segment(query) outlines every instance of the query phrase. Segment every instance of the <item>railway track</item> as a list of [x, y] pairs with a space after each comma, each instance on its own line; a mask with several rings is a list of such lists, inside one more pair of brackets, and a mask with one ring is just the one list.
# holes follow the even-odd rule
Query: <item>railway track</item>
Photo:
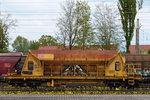
[[5, 84], [0, 84], [0, 93], [2, 94], [4, 93], [6, 94], [10, 94], [14, 93], [12, 94], [24, 93], [28, 94], [32, 93], [37, 94], [35, 93], [40, 94], [48, 94], [46, 93], [55, 94], [150, 94], [150, 88], [111, 88], [111, 89], [108, 87], [101, 87], [93, 86], [89, 87], [88, 85], [88, 87], [84, 86], [74, 87], [38, 87], [34, 88], [28, 87], [17, 87]]

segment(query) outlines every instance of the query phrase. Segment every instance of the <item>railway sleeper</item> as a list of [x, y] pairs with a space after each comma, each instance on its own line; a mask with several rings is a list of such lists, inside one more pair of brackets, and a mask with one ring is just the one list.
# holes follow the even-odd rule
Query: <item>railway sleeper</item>
[[41, 81], [39, 80], [10, 80], [9, 83], [9, 85], [16, 86], [26, 87], [27, 86], [35, 88], [36, 87], [41, 85]]
[[127, 87], [128, 85], [128, 81], [126, 80], [127, 81], [119, 80], [106, 80], [105, 79], [104, 84], [112, 89], [113, 88], [123, 87]]

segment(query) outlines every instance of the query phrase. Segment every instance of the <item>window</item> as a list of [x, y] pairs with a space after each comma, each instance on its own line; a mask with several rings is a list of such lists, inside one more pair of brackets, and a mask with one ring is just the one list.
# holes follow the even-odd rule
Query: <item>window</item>
[[32, 62], [28, 62], [28, 70], [33, 70], [33, 67], [34, 63]]
[[115, 65], [115, 71], [120, 71], [121, 70], [121, 66], [120, 62], [116, 62]]

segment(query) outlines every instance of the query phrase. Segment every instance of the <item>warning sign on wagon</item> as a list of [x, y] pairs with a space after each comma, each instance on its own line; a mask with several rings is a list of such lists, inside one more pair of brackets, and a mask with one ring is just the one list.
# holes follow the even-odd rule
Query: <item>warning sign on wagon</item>
[[54, 54], [38, 54], [38, 58], [41, 60], [54, 60]]

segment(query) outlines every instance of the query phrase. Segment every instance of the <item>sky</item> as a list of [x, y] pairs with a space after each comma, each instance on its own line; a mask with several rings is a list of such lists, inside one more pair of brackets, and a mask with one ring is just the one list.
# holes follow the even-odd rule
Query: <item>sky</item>
[[[58, 31], [56, 27], [57, 20], [60, 16], [62, 11], [61, 8], [62, 3], [63, 5], [64, 0], [0, 0], [0, 11], [2, 16], [9, 14], [11, 15], [11, 19], [13, 19], [17, 21], [16, 25], [18, 25], [16, 27], [10, 30], [9, 29], [10, 44], [10, 46], [16, 38], [19, 35], [24, 37], [28, 39], [29, 40], [37, 40], [43, 35], [51, 35], [55, 37], [55, 33], [58, 32]], [[136, 17], [136, 19], [139, 18], [140, 20], [141, 29], [140, 30], [140, 44], [143, 45], [150, 45], [150, 4], [150, 0], [144, 0], [144, 4], [142, 9], [139, 11]], [[117, 7], [117, 1], [119, 0], [87, 0], [93, 12], [95, 8], [95, 4], [104, 3], [108, 3], [112, 5]], [[135, 36], [134, 36], [131, 44], [134, 45], [135, 45]], [[8, 48], [12, 49], [12, 47], [11, 46]]]

